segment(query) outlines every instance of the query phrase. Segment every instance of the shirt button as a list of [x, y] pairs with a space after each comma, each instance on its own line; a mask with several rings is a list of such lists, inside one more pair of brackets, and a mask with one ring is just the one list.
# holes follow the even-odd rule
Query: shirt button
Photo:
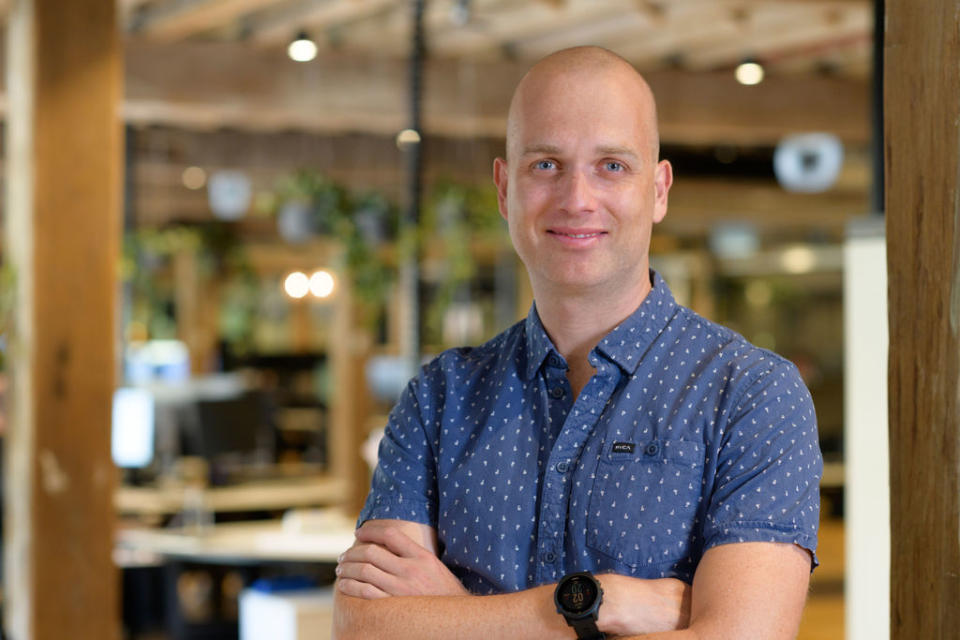
[[563, 461], [562, 461], [558, 463], [557, 463], [556, 467], [555, 467], [557, 471], [561, 473], [565, 473], [567, 472], [569, 467], [567, 462]]
[[647, 444], [643, 452], [648, 456], [654, 456], [658, 454], [659, 450], [659, 446], [656, 442], [652, 442]]
[[542, 561], [546, 563], [553, 563], [556, 558], [555, 552], [546, 552], [541, 555]]
[[560, 359], [555, 355], [550, 355], [548, 359], [548, 364], [552, 367], [559, 367], [560, 365]]
[[554, 398], [557, 399], [561, 398], [564, 394], [564, 390], [562, 386], [556, 386], [550, 391], [550, 395]]

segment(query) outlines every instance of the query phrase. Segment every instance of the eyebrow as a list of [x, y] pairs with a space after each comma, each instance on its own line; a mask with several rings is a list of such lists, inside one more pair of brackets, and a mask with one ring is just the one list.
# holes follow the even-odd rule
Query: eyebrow
[[597, 147], [596, 151], [602, 154], [609, 155], [630, 156], [628, 157], [637, 158], [638, 154], [633, 150], [627, 147], [615, 146], [601, 146]]
[[522, 155], [541, 154], [550, 154], [554, 155], [560, 153], [560, 148], [556, 146], [545, 144], [536, 144], [525, 147], [522, 151]]
[[[617, 146], [609, 146], [603, 145], [595, 148], [596, 152], [603, 155], [611, 155], [628, 156], [636, 159], [639, 155], [629, 147]], [[523, 156], [534, 154], [543, 154], [556, 155], [561, 153], [561, 148], [554, 145], [544, 144], [536, 144], [525, 147], [522, 151]]]

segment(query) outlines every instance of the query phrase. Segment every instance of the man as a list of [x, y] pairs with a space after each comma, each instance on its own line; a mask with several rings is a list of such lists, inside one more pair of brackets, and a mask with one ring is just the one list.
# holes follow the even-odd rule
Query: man
[[506, 157], [493, 164], [500, 209], [531, 280], [536, 304], [527, 318], [481, 347], [448, 351], [425, 367], [410, 384], [390, 418], [356, 544], [341, 557], [335, 602], [335, 631], [337, 638], [599, 638], [604, 636], [666, 638], [792, 638], [796, 633], [815, 556], [821, 465], [813, 408], [794, 366], [676, 304], [664, 282], [648, 268], [651, 226], [665, 217], [673, 170], [667, 161], [657, 162], [659, 147], [654, 101], [648, 86], [629, 64], [606, 50], [586, 47], [557, 52], [536, 64], [520, 82], [509, 109]]

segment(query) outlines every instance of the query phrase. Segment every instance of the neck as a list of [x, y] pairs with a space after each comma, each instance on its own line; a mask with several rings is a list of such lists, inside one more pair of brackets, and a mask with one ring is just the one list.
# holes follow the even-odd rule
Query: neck
[[533, 283], [534, 295], [538, 314], [543, 325], [554, 344], [569, 365], [568, 377], [576, 396], [594, 372], [588, 361], [588, 354], [604, 336], [636, 310], [651, 290], [651, 285], [648, 277], [642, 277], [633, 287], [610, 294], [600, 294], [595, 290], [576, 293], [554, 291], [552, 287]]

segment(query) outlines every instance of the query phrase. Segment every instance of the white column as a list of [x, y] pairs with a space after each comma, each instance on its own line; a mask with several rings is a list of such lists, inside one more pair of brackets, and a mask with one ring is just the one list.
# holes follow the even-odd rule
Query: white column
[[845, 412], [845, 521], [846, 553], [845, 596], [847, 640], [887, 640], [890, 635], [890, 507], [888, 437], [887, 365], [888, 343], [886, 244], [883, 218], [851, 225], [844, 251]]

